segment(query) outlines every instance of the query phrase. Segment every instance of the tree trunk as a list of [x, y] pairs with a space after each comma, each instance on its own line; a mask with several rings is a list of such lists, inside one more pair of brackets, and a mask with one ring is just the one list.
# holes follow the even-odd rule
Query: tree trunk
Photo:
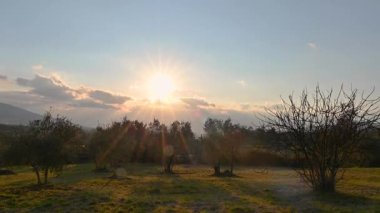
[[46, 168], [44, 172], [44, 184], [47, 184], [48, 176], [48, 168]]
[[220, 161], [216, 161], [218, 162], [214, 165], [214, 175], [216, 176], [220, 176]]
[[231, 155], [230, 166], [230, 175], [232, 176], [233, 175], [234, 165], [234, 155], [232, 151]]
[[233, 172], [234, 166], [233, 158], [230, 163], [230, 173], [232, 176]]
[[314, 187], [314, 191], [323, 192], [335, 192], [335, 183], [328, 181], [326, 181], [326, 182], [319, 184], [315, 186]]
[[40, 185], [41, 185], [41, 180], [38, 167], [36, 166], [32, 166], [37, 178], [37, 184]]
[[165, 173], [171, 174], [173, 173], [172, 168], [173, 161], [174, 159], [174, 155], [173, 155], [169, 157], [168, 157], [165, 164], [166, 164], [165, 167]]
[[317, 178], [317, 180], [313, 185], [314, 191], [323, 192], [335, 192], [336, 182], [336, 175], [327, 173], [324, 168], [323, 168], [319, 170], [320, 172], [319, 176], [315, 177]]

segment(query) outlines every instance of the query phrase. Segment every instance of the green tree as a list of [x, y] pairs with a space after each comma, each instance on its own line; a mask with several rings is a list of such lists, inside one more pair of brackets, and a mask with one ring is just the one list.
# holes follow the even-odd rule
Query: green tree
[[124, 167], [127, 162], [145, 162], [150, 158], [154, 158], [153, 153], [150, 149], [150, 147], [155, 148], [148, 143], [154, 138], [150, 135], [146, 124], [138, 121], [130, 121], [125, 116], [121, 122], [114, 122], [110, 125], [105, 127], [98, 127], [92, 137], [89, 144], [89, 152], [91, 157], [95, 163], [97, 171], [105, 171], [109, 169], [116, 171], [119, 167]]
[[37, 120], [30, 122], [27, 131], [23, 134], [19, 136], [17, 140], [12, 143], [7, 152], [7, 157], [8, 161], [14, 164], [23, 164], [30, 165], [33, 169], [37, 178], [37, 184], [41, 184], [41, 171], [44, 178], [43, 183], [46, 184], [48, 180], [48, 173], [61, 170], [67, 161], [70, 150], [70, 145], [73, 141], [77, 141], [81, 131], [80, 127], [74, 125], [71, 121], [64, 117], [53, 117], [50, 112], [47, 112], [41, 120]]
[[163, 158], [164, 166], [164, 171], [167, 173], [173, 173], [172, 169], [174, 161], [176, 156], [182, 158], [183, 161], [185, 157], [186, 158], [191, 158], [190, 154], [191, 152], [190, 148], [194, 142], [195, 137], [193, 132], [191, 126], [190, 122], [184, 122], [174, 121], [170, 126], [169, 132], [164, 128], [163, 134], [168, 135], [163, 137], [164, 141], [164, 160]]
[[237, 124], [232, 123], [231, 119], [223, 120], [214, 119], [208, 118], [204, 125], [204, 130], [206, 134], [203, 140], [205, 147], [208, 160], [210, 162], [213, 164], [214, 171], [214, 175], [218, 176], [222, 175], [221, 170], [221, 163], [224, 159], [229, 163], [230, 170], [222, 174], [225, 175], [233, 175], [234, 168], [237, 156], [239, 152], [240, 145], [244, 142], [245, 137], [245, 133], [244, 128]]

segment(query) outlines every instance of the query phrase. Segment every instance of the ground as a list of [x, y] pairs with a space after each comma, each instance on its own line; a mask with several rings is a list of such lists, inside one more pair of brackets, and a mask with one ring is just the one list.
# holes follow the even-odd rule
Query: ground
[[211, 176], [212, 169], [204, 166], [174, 166], [175, 175], [166, 175], [161, 173], [162, 168], [158, 166], [137, 164], [127, 166], [127, 177], [122, 179], [112, 179], [110, 173], [95, 173], [91, 170], [95, 167], [91, 164], [69, 165], [57, 176], [53, 175], [48, 186], [41, 188], [35, 186], [35, 177], [30, 168], [15, 168], [17, 175], [10, 175], [0, 176], [0, 212], [237, 212], [241, 213], [248, 212], [380, 212], [380, 169], [353, 168], [348, 170], [344, 180], [337, 186], [337, 193], [331, 194], [316, 194], [301, 182], [293, 170], [282, 168], [271, 168], [266, 171], [259, 168], [240, 168], [235, 171], [238, 177], [228, 178], [219, 178]]

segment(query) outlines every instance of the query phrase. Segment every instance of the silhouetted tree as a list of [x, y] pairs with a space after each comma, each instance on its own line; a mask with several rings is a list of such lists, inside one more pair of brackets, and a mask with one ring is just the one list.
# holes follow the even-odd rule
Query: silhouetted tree
[[310, 97], [307, 91], [303, 91], [300, 100], [296, 101], [291, 94], [288, 101], [282, 99], [282, 104], [274, 108], [268, 108], [264, 119], [269, 127], [275, 128], [287, 137], [282, 141], [289, 152], [295, 160], [298, 167], [296, 170], [303, 180], [310, 185], [317, 191], [334, 191], [337, 182], [343, 177], [344, 169], [363, 147], [363, 139], [376, 127], [380, 116], [379, 105], [380, 98], [371, 99], [373, 91], [366, 95], [362, 94], [360, 98], [357, 90], [352, 90], [348, 93], [341, 88], [334, 98], [332, 89], [324, 94], [317, 85], [314, 95]]
[[359, 157], [360, 161], [359, 167], [360, 166], [380, 167], [380, 127], [375, 130], [370, 132], [369, 132], [368, 136], [365, 141], [363, 152], [361, 152]]
[[222, 128], [222, 122], [221, 120], [208, 118], [205, 123], [203, 128], [206, 134], [203, 138], [203, 142], [206, 151], [205, 154], [208, 161], [212, 163], [214, 171], [214, 175], [219, 176], [220, 176], [221, 172], [220, 170], [222, 157], [223, 157], [223, 152], [222, 154], [220, 143], [219, 143], [222, 139], [223, 135]]
[[26, 127], [25, 126], [17, 125], [18, 126], [10, 125], [0, 124], [0, 168], [10, 166], [13, 164], [8, 155], [8, 151], [13, 142], [22, 134], [26, 131]]
[[107, 166], [111, 167], [113, 169], [124, 166], [126, 163], [131, 161], [136, 144], [141, 140], [141, 132], [138, 132], [145, 126], [141, 126], [141, 123], [135, 121], [131, 121], [125, 118], [120, 122], [114, 122], [109, 126], [104, 128], [98, 127], [90, 142], [89, 149], [94, 160], [95, 160], [96, 170], [105, 170]]
[[6, 161], [5, 157], [6, 151], [10, 148], [8, 148], [10, 144], [10, 138], [6, 135], [0, 134], [0, 169], [6, 165]]
[[146, 155], [150, 163], [151, 162], [160, 162], [164, 165], [164, 151], [165, 145], [167, 142], [167, 129], [165, 125], [160, 123], [159, 119], [154, 119], [153, 122], [149, 123], [148, 125], [149, 137], [146, 144], [146, 150], [145, 148]]
[[194, 142], [194, 134], [191, 128], [191, 124], [188, 122], [184, 122], [174, 121], [170, 126], [169, 133], [165, 128], [162, 134], [164, 134], [163, 138], [164, 142], [164, 161], [165, 167], [164, 171], [167, 173], [173, 173], [172, 169], [175, 158], [175, 156], [179, 156], [183, 158], [190, 158], [190, 144]]
[[147, 129], [147, 125], [142, 122], [136, 121], [134, 122], [135, 134], [135, 139], [133, 145], [133, 150], [131, 158], [131, 162], [145, 162], [146, 160], [146, 156], [144, 156], [144, 153], [146, 153], [145, 148], [146, 150], [146, 144], [149, 138], [148, 139], [149, 134]]
[[230, 170], [225, 172], [224, 175], [233, 175], [234, 166], [240, 146], [243, 142], [245, 137], [245, 133], [244, 128], [237, 124], [232, 123], [231, 119], [223, 120], [214, 119], [208, 118], [204, 125], [204, 130], [206, 134], [203, 140], [207, 151], [207, 155], [210, 161], [212, 162], [214, 170], [214, 175], [219, 176], [222, 174], [220, 170], [221, 164], [222, 159], [227, 159], [228, 163], [230, 167]]
[[88, 147], [90, 157], [94, 160], [95, 166], [95, 170], [98, 171], [102, 171], [106, 170], [106, 167], [108, 162], [106, 158], [108, 156], [104, 156], [103, 153], [108, 149], [109, 145], [110, 137], [109, 139], [108, 133], [106, 129], [102, 127], [98, 127], [97, 126], [96, 131], [92, 136]]
[[37, 184], [42, 184], [40, 172], [43, 172], [44, 180], [45, 185], [47, 182], [49, 172], [62, 170], [63, 165], [67, 162], [70, 144], [78, 139], [81, 129], [70, 121], [64, 117], [60, 117], [58, 116], [54, 118], [48, 111], [41, 120], [36, 120], [29, 123], [28, 130], [12, 143], [7, 153], [7, 157], [9, 161], [15, 164], [26, 164], [32, 166], [37, 178]]

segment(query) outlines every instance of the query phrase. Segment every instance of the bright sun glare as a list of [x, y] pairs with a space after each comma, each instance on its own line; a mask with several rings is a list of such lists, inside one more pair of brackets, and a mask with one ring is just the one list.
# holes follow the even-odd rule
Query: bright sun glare
[[164, 73], [157, 73], [153, 74], [148, 83], [150, 100], [153, 101], [170, 101], [172, 94], [173, 93], [175, 89], [175, 85], [171, 77]]

